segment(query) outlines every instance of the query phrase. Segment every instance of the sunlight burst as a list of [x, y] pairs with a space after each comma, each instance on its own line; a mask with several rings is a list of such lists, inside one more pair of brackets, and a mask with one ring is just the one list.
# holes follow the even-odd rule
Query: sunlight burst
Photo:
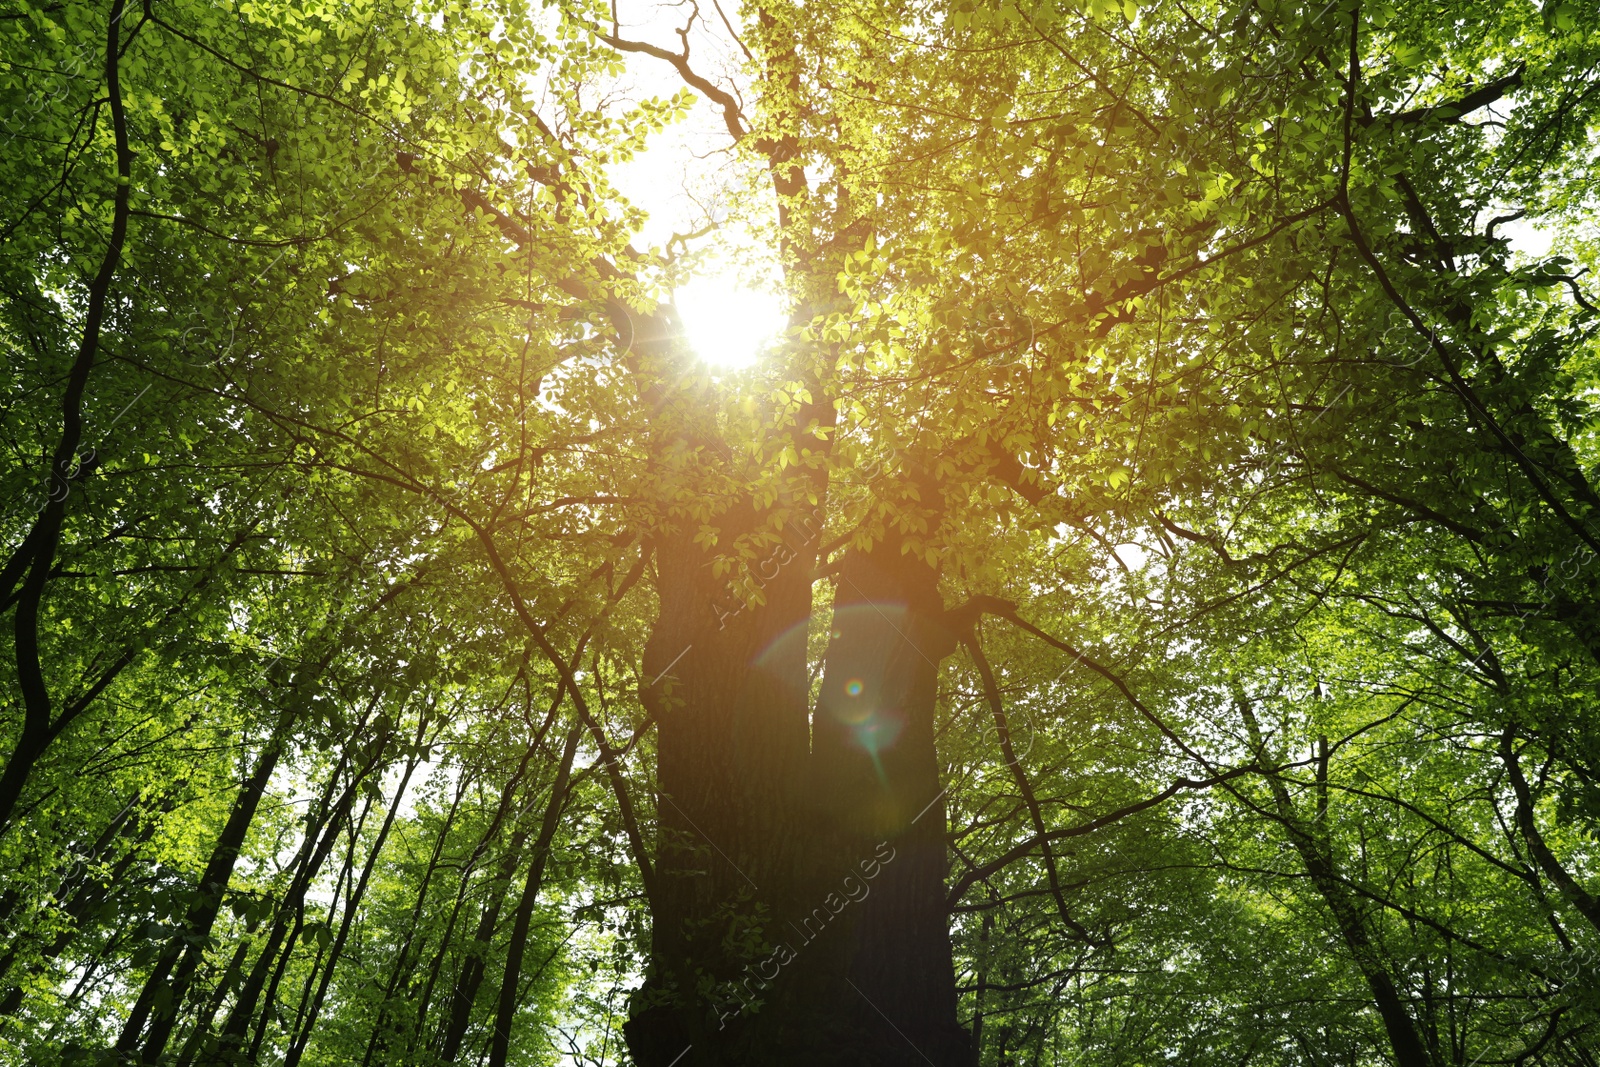
[[782, 333], [786, 325], [786, 315], [782, 299], [776, 295], [745, 287], [735, 275], [698, 277], [675, 291], [675, 300], [689, 344], [711, 366], [726, 370], [739, 370], [753, 365], [767, 346]]

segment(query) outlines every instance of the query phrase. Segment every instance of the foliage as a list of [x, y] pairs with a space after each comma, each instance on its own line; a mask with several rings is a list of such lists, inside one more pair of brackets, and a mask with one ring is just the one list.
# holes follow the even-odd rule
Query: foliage
[[[833, 627], [828, 610], [850, 554], [896, 550], [934, 575], [955, 649], [938, 666], [937, 773], [947, 811], [948, 905], [961, 1017], [983, 1063], [1592, 1064], [1599, 1041], [1600, 527], [1595, 199], [1600, 178], [1600, 14], [1580, 4], [976, 3], [755, 4], [723, 18], [747, 62], [726, 77], [673, 50], [626, 40], [608, 5], [295, 0], [15, 3], [0, 13], [0, 346], [4, 346], [3, 773], [0, 790], [0, 1056], [29, 1063], [618, 1063], [652, 956], [669, 822], [657, 784], [656, 687], [683, 543], [705, 553], [728, 627], [765, 617], [767, 570], [817, 552], [807, 658], [816, 698]], [[662, 295], [683, 264], [630, 244], [643, 219], [606, 177], [701, 97], [727, 125], [743, 220], [774, 236], [793, 328], [757, 371], [715, 375], [684, 350]], [[683, 93], [627, 102], [624, 56], [681, 74]], [[754, 960], [774, 936], [754, 921], [721, 949]]]

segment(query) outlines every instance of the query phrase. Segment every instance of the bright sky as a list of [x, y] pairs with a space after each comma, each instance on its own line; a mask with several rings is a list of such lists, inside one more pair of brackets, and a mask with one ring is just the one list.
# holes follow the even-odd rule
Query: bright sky
[[[730, 221], [730, 202], [742, 179], [730, 150], [731, 139], [718, 113], [702, 99], [684, 121], [653, 137], [646, 152], [611, 169], [611, 177], [625, 197], [649, 213], [650, 219], [636, 244], [660, 247], [674, 234], [693, 233], [713, 221], [723, 224], [717, 232], [688, 244], [697, 257], [690, 279], [672, 294], [692, 347], [711, 367], [730, 372], [755, 365], [764, 347], [785, 328], [786, 308], [778, 289], [770, 250], [749, 230]], [[699, 24], [690, 35], [691, 62], [697, 72], [726, 86], [740, 78], [737, 50], [712, 8], [704, 10], [712, 25]], [[623, 37], [677, 50], [681, 44], [675, 29], [682, 24], [686, 7], [637, 2], [620, 6]], [[633, 97], [671, 96], [683, 87], [678, 75], [666, 62], [648, 56], [628, 55], [629, 81], [626, 90]]]

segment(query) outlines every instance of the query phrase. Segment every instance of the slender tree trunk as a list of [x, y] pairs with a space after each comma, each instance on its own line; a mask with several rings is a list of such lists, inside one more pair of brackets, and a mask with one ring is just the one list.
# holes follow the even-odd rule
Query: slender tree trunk
[[[300, 942], [305, 929], [304, 891], [294, 906], [294, 918], [291, 928], [271, 973], [271, 978], [260, 1000], [261, 1007], [259, 1012], [255, 1013], [254, 1026], [249, 1046], [243, 1058], [247, 1063], [259, 1063], [260, 1051], [269, 1026], [278, 1018], [278, 992], [283, 978], [295, 954], [295, 949]], [[336, 823], [329, 831], [329, 835], [336, 839], [340, 834]]]
[[[352, 826], [347, 826], [345, 856], [327, 910], [327, 922], [330, 930], [335, 913], [341, 916], [340, 928], [345, 926], [348, 915], [348, 894], [353, 893], [356, 877], [356, 855], [367, 821], [378, 798], [370, 795], [364, 799], [361, 813]], [[286, 1060], [298, 1043], [305, 1030], [313, 996], [322, 975], [338, 958], [332, 951], [335, 947], [331, 942], [328, 946], [319, 945], [317, 953], [305, 975], [292, 1025], [287, 1028], [288, 1048], [285, 1054]]]
[[[30, 774], [52, 740], [86, 704], [82, 697], [54, 717], [51, 695], [40, 658], [40, 615], [46, 581], [54, 564], [72, 482], [92, 470], [93, 459], [77, 460], [83, 436], [82, 398], [98, 352], [111, 284], [121, 261], [130, 215], [132, 153], [120, 80], [124, 0], [113, 0], [107, 26], [104, 57], [105, 90], [111, 115], [117, 166], [110, 236], [95, 277], [90, 282], [83, 330], [62, 401], [62, 430], [51, 462], [44, 505], [20, 552], [33, 546], [16, 600], [14, 634], [17, 681], [24, 708], [23, 721], [13, 749], [0, 776], [0, 833], [6, 831]], [[8, 561], [10, 572], [20, 560]], [[10, 587], [0, 591], [0, 595], [10, 596]]]
[[575, 716], [567, 735], [561, 758], [541, 825], [530, 859], [529, 868], [515, 914], [492, 1034], [487, 1067], [506, 1067], [511, 1035], [518, 1006], [523, 962], [533, 912], [542, 884], [545, 868], [562, 812], [567, 802], [571, 768], [579, 740], [586, 728], [580, 717]]
[[[138, 799], [136, 795], [122, 808], [85, 852], [63, 872], [55, 896], [61, 913], [69, 922], [39, 954], [39, 963], [55, 959], [77, 938], [85, 918], [107, 898], [111, 886], [119, 883], [136, 861], [135, 850], [153, 834], [156, 825], [153, 819], [138, 817]], [[123, 857], [118, 860], [104, 879], [91, 878], [88, 873], [93, 866], [107, 858], [113, 844], [123, 836], [133, 839]], [[12, 985], [0, 1001], [0, 1017], [12, 1016], [21, 1007], [23, 992], [21, 985]], [[19, 931], [0, 963], [0, 976], [7, 974], [20, 952], [23, 935]], [[0, 924], [21, 899], [20, 892], [10, 891], [0, 912]], [[163, 812], [171, 810], [170, 794], [160, 807]]]
[[513, 835], [491, 882], [491, 898], [485, 904], [476, 930], [450, 995], [449, 1015], [438, 1055], [443, 1062], [454, 1063], [472, 1018], [472, 1011], [486, 970], [485, 955], [497, 929], [500, 913], [516, 870], [519, 864], [530, 828], [519, 826]]
[[266, 941], [219, 1034], [218, 1046], [211, 1060], [224, 1063], [235, 1056], [265, 993], [266, 1006], [258, 1019], [248, 1058], [253, 1059], [259, 1046], [283, 970], [293, 952], [295, 940], [303, 926], [305, 895], [332, 851], [358, 794], [358, 787], [379, 760], [388, 740], [382, 739], [370, 763], [356, 771], [336, 800], [332, 795], [346, 763], [341, 757], [318, 804], [320, 816], [308, 824], [301, 853], [297, 858], [295, 874], [278, 908]]
[[[77, 857], [60, 871], [58, 887], [55, 894], [59, 906], [81, 893], [83, 886], [73, 887], [73, 879], [82, 877], [89, 867], [101, 859], [129, 821], [133, 819], [137, 811], [139, 798], [136, 793], [113, 817], [95, 841], [85, 850], [80, 851], [76, 846], [68, 846], [69, 853], [78, 853]], [[11, 888], [0, 894], [0, 926], [4, 926], [23, 897], [20, 888]], [[0, 965], [0, 976], [3, 976], [17, 952], [18, 944], [14, 941]]]
[[423, 1045], [429, 1014], [433, 1006], [433, 994], [445, 963], [455, 946], [456, 931], [461, 919], [472, 883], [470, 870], [461, 870], [451, 910], [428, 968], [427, 975], [421, 989], [412, 995], [415, 1013], [411, 1036], [413, 1042], [419, 1046]]
[[[48, 961], [57, 958], [76, 940], [81, 932], [81, 925], [88, 914], [108, 897], [109, 886], [119, 883], [138, 860], [138, 856], [131, 851], [113, 867], [105, 882], [94, 882], [83, 885], [69, 898], [62, 911], [71, 924], [59, 934], [40, 953], [40, 961]], [[0, 1004], [0, 1017], [11, 1017], [20, 1009], [24, 996], [23, 984], [9, 986]], [[147, 839], [154, 829], [152, 824], [140, 838]], [[6, 962], [11, 962], [9, 953]]]
[[384, 988], [382, 1000], [360, 1066], [369, 1067], [380, 1049], [384, 1048], [388, 1037], [393, 1036], [389, 1031], [390, 1007], [396, 1000], [396, 992], [407, 979], [414, 966], [410, 956], [420, 927], [419, 921], [435, 874], [441, 869], [443, 851], [472, 778], [470, 774], [463, 774], [458, 782], [454, 797], [437, 836], [426, 868], [417, 890], [416, 901], [411, 912], [403, 940]]
[[971, 1027], [973, 1058], [975, 1062], [981, 1061], [983, 1031], [989, 975], [990, 947], [993, 928], [995, 905], [985, 910], [980, 931], [973, 1019]]
[[182, 932], [169, 941], [139, 993], [115, 1046], [121, 1056], [130, 1060], [148, 1024], [143, 1060], [152, 1064], [160, 1058], [201, 959], [240, 851], [273, 772], [284, 751], [295, 715], [289, 710], [280, 716], [251, 774], [240, 791], [200, 881], [194, 901], [184, 919]]
[[185, 1040], [175, 1061], [175, 1067], [188, 1067], [200, 1053], [217, 1014], [230, 993], [234, 991], [243, 974], [243, 966], [260, 920], [253, 918], [246, 927], [245, 936], [241, 938], [209, 999], [197, 1015], [195, 1023]]
[[[1434, 1067], [1416, 1024], [1367, 929], [1367, 921], [1357, 900], [1340, 880], [1326, 843], [1329, 836], [1325, 823], [1309, 830], [1299, 819], [1286, 786], [1280, 777], [1269, 774], [1267, 778], [1279, 817], [1309, 877], [1331, 912], [1339, 933], [1366, 982], [1399, 1067]], [[1253, 744], [1260, 751], [1264, 738], [1248, 700], [1242, 697], [1237, 701]], [[1319, 802], [1319, 816], [1326, 815]]]
[[[500, 913], [529, 832], [519, 813], [513, 835], [491, 882], [490, 899], [484, 906], [479, 923], [450, 995], [449, 1013], [440, 1047], [440, 1059], [448, 1064], [455, 1061], [471, 1020], [472, 1010], [486, 970], [484, 955], [497, 927]], [[517, 772], [505, 784], [490, 834], [495, 833], [513, 806], [517, 786], [523, 779], [533, 756], [543, 741], [544, 733], [542, 729], [526, 748]], [[547, 729], [565, 692], [565, 682], [563, 678], [545, 725]]]
[[353, 926], [370, 880], [402, 803], [417, 761], [410, 759], [398, 784], [395, 795], [374, 842], [357, 884], [348, 898], [339, 931], [331, 947], [329, 959], [318, 979], [318, 984], [304, 1023], [292, 1043], [284, 1061], [284, 1067], [297, 1067], [313, 1032], [336, 968]]
[[1077, 937], [1085, 941], [1091, 939], [1088, 931], [1072, 916], [1061, 885], [1056, 858], [1050, 843], [1041, 805], [1012, 743], [1009, 722], [1004, 710], [1002, 697], [992, 670], [980, 644], [975, 627], [962, 637], [978, 670], [995, 725], [1003, 756], [1027, 808], [1045, 865], [1048, 882], [1061, 922]]

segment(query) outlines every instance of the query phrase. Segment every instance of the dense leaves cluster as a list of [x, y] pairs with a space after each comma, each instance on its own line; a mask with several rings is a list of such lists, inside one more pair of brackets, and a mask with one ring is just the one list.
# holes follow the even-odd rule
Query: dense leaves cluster
[[[16, 2], [0, 12], [0, 345], [5, 350], [0, 578], [0, 1058], [41, 1064], [782, 1063], [1584, 1065], [1600, 1046], [1600, 344], [1599, 340], [1600, 16], [1584, 4], [894, 2], [680, 8], [676, 42], [633, 39], [610, 5], [298, 0]], [[713, 375], [684, 344], [664, 288], [682, 264], [630, 244], [641, 220], [606, 177], [699, 98], [725, 126], [744, 222], [770, 235], [792, 307], [790, 331], [753, 371]], [[626, 58], [682, 78], [682, 94], [637, 102], [616, 89]], [[700, 58], [709, 31], [743, 62], [724, 75]], [[846, 903], [838, 869], [867, 879]]]

